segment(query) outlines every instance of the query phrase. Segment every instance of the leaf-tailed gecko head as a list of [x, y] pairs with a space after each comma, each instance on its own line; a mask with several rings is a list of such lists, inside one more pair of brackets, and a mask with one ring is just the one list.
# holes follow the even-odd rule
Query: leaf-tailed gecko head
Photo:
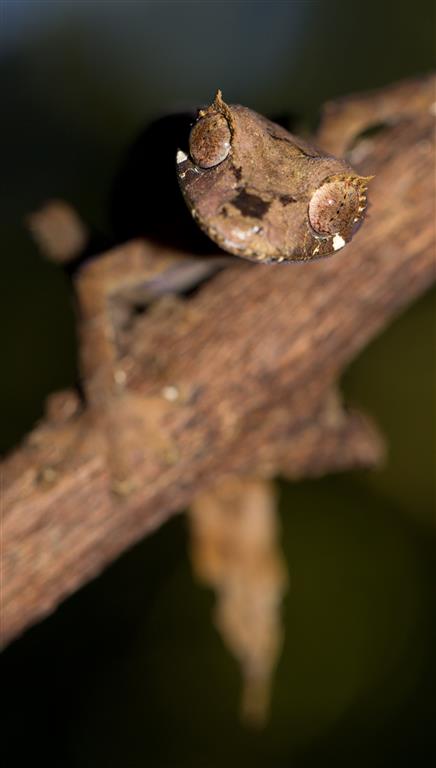
[[330, 255], [350, 241], [363, 219], [367, 203], [366, 194], [369, 177], [361, 177], [345, 162], [324, 153], [248, 108], [237, 105], [226, 105], [219, 90], [212, 104], [199, 112], [189, 136], [189, 145], [178, 150], [176, 159], [179, 184], [191, 214], [207, 235], [226, 251], [252, 260], [266, 262], [279, 261], [308, 260]]

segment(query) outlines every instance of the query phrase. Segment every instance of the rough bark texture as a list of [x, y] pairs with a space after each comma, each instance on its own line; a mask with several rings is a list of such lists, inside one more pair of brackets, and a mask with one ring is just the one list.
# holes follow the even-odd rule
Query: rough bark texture
[[[343, 411], [334, 386], [345, 366], [403, 308], [428, 288], [434, 278], [434, 183], [433, 131], [435, 108], [434, 79], [426, 78], [327, 106], [317, 142], [338, 155], [346, 155], [360, 173], [377, 175], [370, 187], [371, 209], [367, 220], [350, 245], [330, 259], [310, 264], [254, 266], [242, 263], [221, 272], [188, 300], [163, 301], [138, 321], [123, 339], [127, 394], [119, 401], [119, 416], [135, 430], [142, 429], [144, 450], [137, 457], [141, 486], [122, 500], [110, 491], [105, 442], [93, 413], [81, 409], [72, 392], [50, 398], [46, 417], [3, 465], [3, 535], [2, 640], [4, 644], [55, 608], [59, 602], [97, 574], [122, 551], [184, 507], [220, 476], [234, 471], [268, 477], [280, 473], [293, 478], [377, 463], [384, 452], [381, 440], [365, 416]], [[383, 123], [378, 133], [355, 139], [358, 134], [375, 123]], [[138, 241], [124, 245], [126, 251], [148, 247]]]

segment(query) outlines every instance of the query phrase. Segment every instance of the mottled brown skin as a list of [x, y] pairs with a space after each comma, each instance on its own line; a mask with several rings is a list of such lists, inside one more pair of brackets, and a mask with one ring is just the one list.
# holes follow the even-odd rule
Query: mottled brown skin
[[184, 198], [194, 218], [207, 235], [225, 250], [238, 256], [261, 262], [309, 260], [330, 255], [349, 242], [362, 221], [367, 204], [366, 193], [368, 178], [360, 177], [346, 162], [324, 153], [248, 108], [225, 104], [219, 90], [214, 101], [208, 108], [200, 111], [191, 132], [189, 147], [182, 148], [177, 154], [177, 175]]

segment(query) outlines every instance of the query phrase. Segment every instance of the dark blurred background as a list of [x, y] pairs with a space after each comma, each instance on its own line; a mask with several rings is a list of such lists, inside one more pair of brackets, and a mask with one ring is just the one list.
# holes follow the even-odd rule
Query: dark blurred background
[[[434, 291], [398, 318], [346, 371], [343, 387], [347, 400], [368, 409], [385, 432], [390, 448], [387, 465], [380, 471], [352, 473], [299, 484], [281, 484], [281, 514], [284, 547], [291, 573], [291, 588], [285, 604], [286, 642], [275, 682], [271, 721], [264, 731], [252, 733], [238, 721], [239, 671], [211, 625], [212, 594], [194, 584], [186, 552], [187, 530], [180, 516], [121, 558], [106, 573], [63, 604], [55, 614], [7, 649], [0, 658], [3, 702], [3, 752], [8, 766], [38, 763], [65, 768], [220, 768], [225, 765], [270, 768], [335, 765], [370, 766], [430, 766], [433, 742], [436, 628], [433, 593], [436, 584], [434, 506]], [[108, 231], [107, 201], [112, 179], [128, 145], [148, 122], [160, 115], [205, 103], [220, 86], [226, 99], [272, 115], [292, 114], [308, 125], [315, 125], [319, 106], [327, 99], [429, 71], [434, 64], [434, 4], [430, 1], [345, 3], [338, 0], [290, 2], [170, 2], [1, 0], [2, 161], [2, 299], [3, 319], [2, 449], [11, 449], [42, 414], [44, 398], [52, 391], [73, 385], [77, 376], [74, 320], [66, 278], [60, 269], [42, 260], [23, 226], [23, 217], [50, 196], [65, 197], [97, 230]]]

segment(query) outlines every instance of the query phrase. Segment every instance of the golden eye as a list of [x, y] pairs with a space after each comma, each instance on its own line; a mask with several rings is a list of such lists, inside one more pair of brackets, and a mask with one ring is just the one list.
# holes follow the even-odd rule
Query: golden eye
[[323, 183], [313, 194], [309, 204], [308, 214], [311, 226], [316, 234], [323, 236], [345, 233], [349, 232], [355, 222], [360, 219], [366, 206], [365, 190], [360, 177], [349, 177], [344, 179], [334, 179]]
[[224, 161], [229, 154], [231, 143], [231, 132], [226, 118], [221, 113], [216, 113], [200, 118], [197, 123], [193, 126], [190, 133], [189, 142], [190, 153], [194, 163], [203, 168], [210, 168]]

